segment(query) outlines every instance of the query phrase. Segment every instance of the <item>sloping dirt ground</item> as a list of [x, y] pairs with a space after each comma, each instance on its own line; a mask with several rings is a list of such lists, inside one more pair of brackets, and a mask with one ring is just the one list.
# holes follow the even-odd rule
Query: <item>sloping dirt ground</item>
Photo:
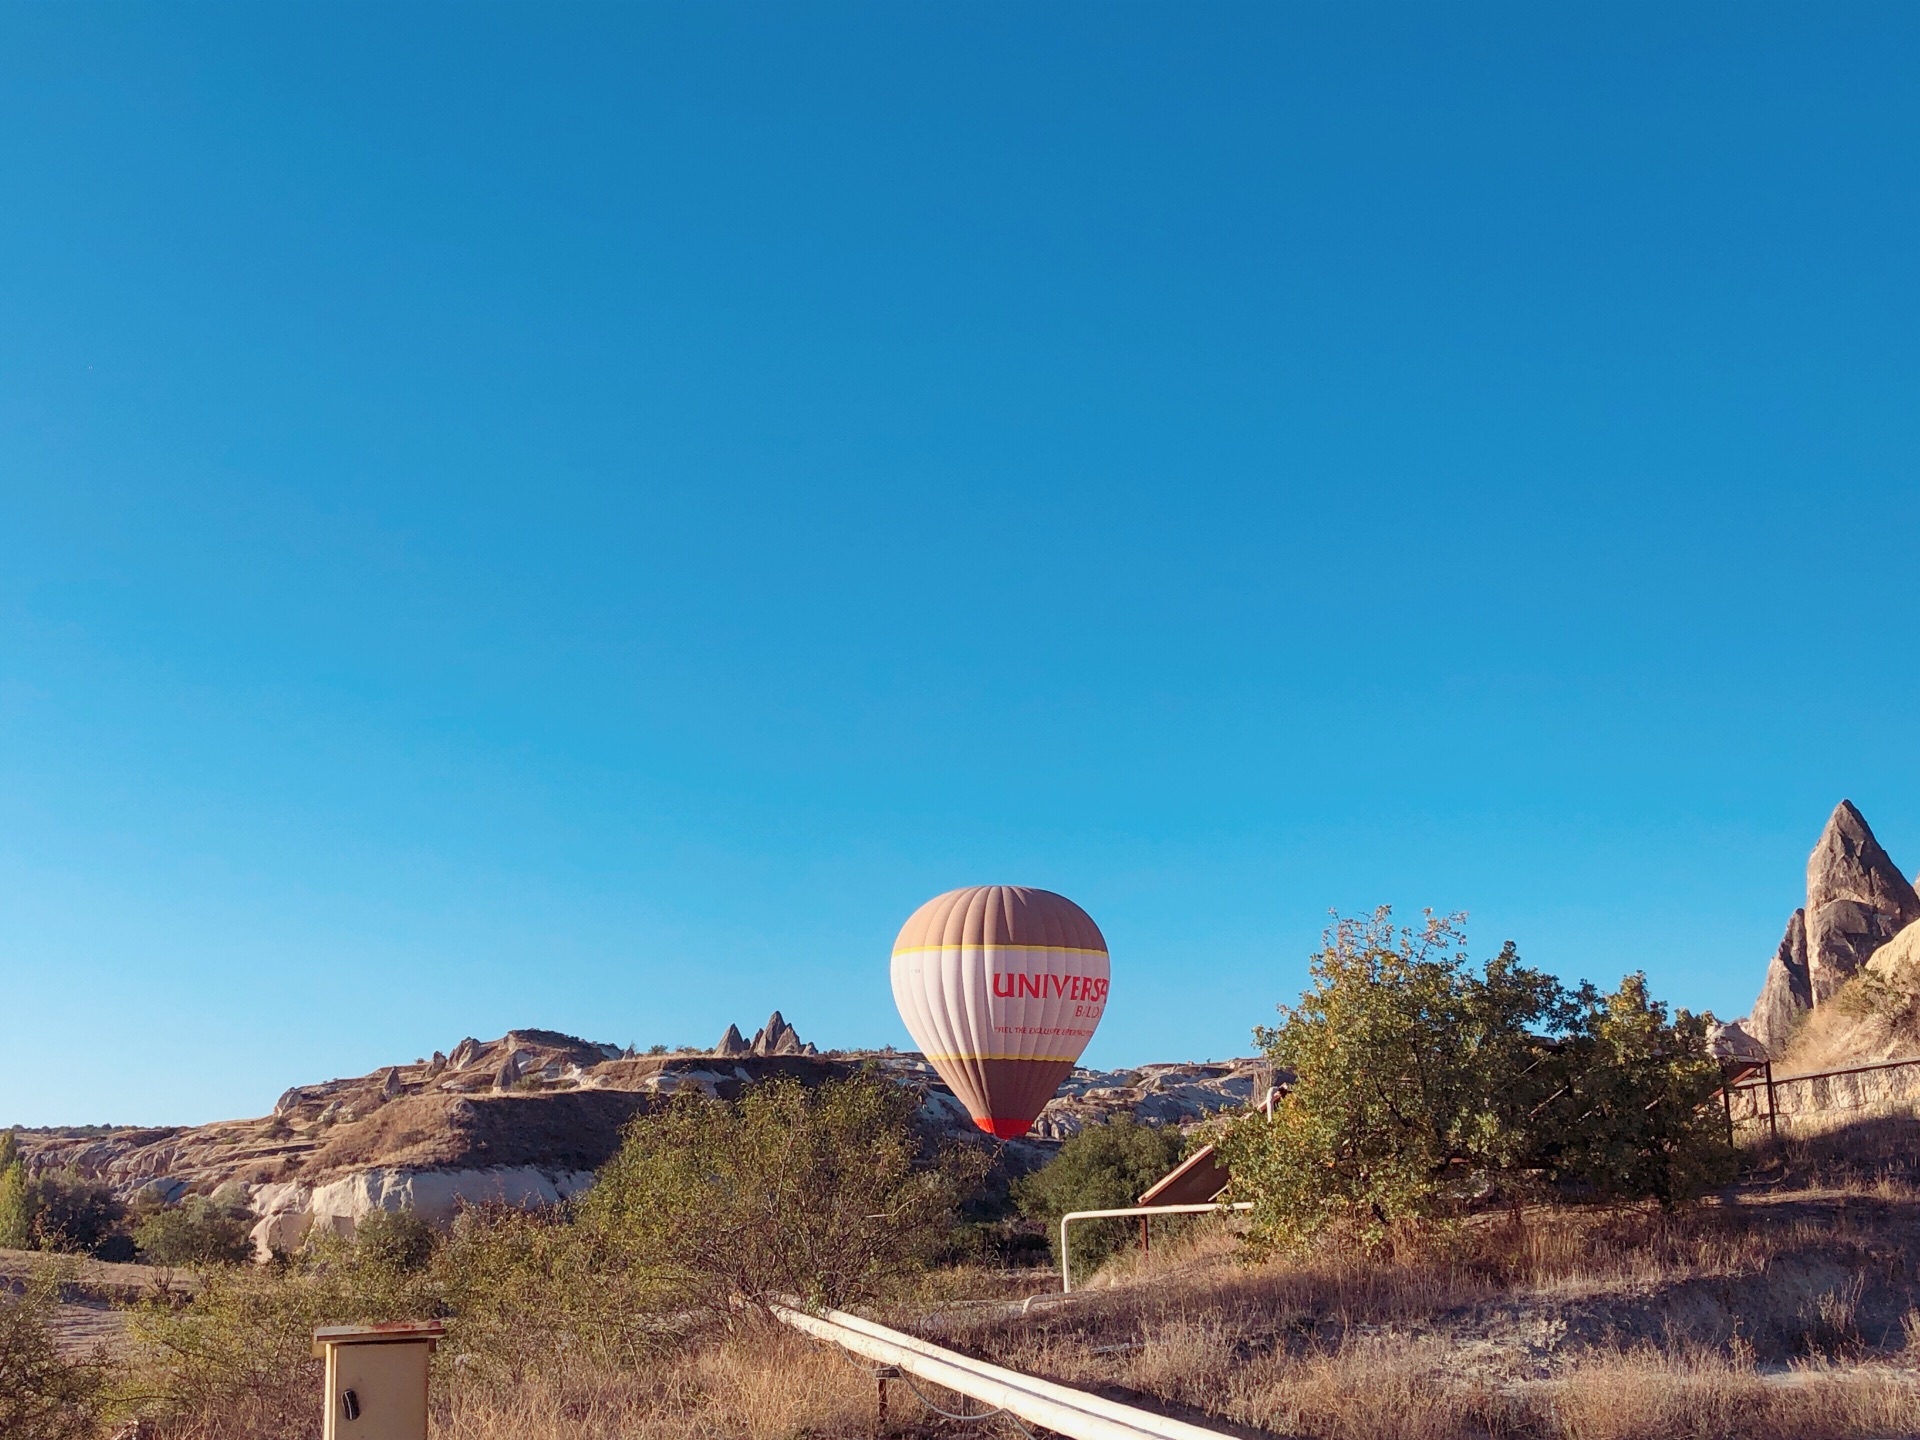
[[51, 1270], [60, 1283], [60, 1300], [53, 1317], [54, 1338], [64, 1353], [75, 1356], [90, 1355], [103, 1346], [111, 1353], [118, 1353], [126, 1342], [127, 1330], [124, 1311], [119, 1306], [163, 1295], [189, 1296], [198, 1285], [190, 1273], [167, 1268], [134, 1264], [117, 1264], [67, 1256], [50, 1256], [40, 1252], [0, 1249], [0, 1288], [19, 1292], [37, 1276]]

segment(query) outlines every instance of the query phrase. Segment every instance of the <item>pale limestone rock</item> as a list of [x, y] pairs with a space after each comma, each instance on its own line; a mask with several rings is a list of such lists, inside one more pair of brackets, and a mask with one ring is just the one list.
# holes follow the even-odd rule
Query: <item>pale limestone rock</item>
[[1707, 1051], [1713, 1058], [1725, 1061], [1760, 1062], [1772, 1058], [1766, 1048], [1745, 1030], [1741, 1022], [1736, 1021], [1711, 1026], [1707, 1036]]
[[256, 1260], [264, 1262], [299, 1249], [316, 1230], [351, 1238], [360, 1220], [374, 1211], [410, 1211], [433, 1225], [448, 1225], [463, 1205], [502, 1204], [527, 1209], [550, 1205], [590, 1188], [594, 1177], [590, 1171], [547, 1171], [532, 1167], [453, 1170], [422, 1170], [376, 1167], [310, 1188], [295, 1184], [256, 1186], [250, 1200], [262, 1217], [251, 1230]]
[[1920, 994], [1920, 920], [1905, 927], [1875, 953], [1867, 964], [1867, 970], [1896, 990], [1912, 994]]
[[511, 1090], [521, 1077], [529, 1059], [525, 1051], [515, 1050], [504, 1059], [494, 1077], [493, 1088], [497, 1091]]

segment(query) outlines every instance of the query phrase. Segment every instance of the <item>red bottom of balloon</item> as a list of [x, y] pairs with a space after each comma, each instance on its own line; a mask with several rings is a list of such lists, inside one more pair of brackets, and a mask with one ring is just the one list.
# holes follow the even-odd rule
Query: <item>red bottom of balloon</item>
[[1027, 1134], [1031, 1126], [1031, 1121], [994, 1119], [995, 1118], [976, 1118], [975, 1123], [982, 1130], [1001, 1140], [1010, 1140], [1020, 1138]]

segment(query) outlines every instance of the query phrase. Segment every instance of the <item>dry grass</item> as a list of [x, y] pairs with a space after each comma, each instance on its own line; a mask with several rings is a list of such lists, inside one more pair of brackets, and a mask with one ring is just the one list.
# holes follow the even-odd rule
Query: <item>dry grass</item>
[[[836, 1352], [767, 1320], [699, 1337], [684, 1348], [642, 1366], [618, 1369], [557, 1353], [551, 1363], [510, 1383], [489, 1383], [451, 1355], [437, 1364], [431, 1431], [436, 1440], [774, 1440], [873, 1435], [877, 1423], [876, 1381]], [[296, 1376], [289, 1396], [264, 1396], [253, 1406], [231, 1406], [173, 1418], [149, 1430], [165, 1440], [316, 1440], [321, 1430], [318, 1378]], [[889, 1431], [902, 1438], [921, 1432], [904, 1424]]]
[[560, 1365], [516, 1387], [496, 1389], [455, 1384], [437, 1410], [433, 1432], [438, 1440], [669, 1440], [793, 1440], [797, 1437], [871, 1435], [877, 1419], [875, 1381], [829, 1349], [784, 1329], [754, 1326], [684, 1351], [640, 1371], [618, 1372]]
[[[1218, 1223], [1111, 1263], [1083, 1293], [1022, 1308], [1017, 1301], [1051, 1288], [1048, 1275], [965, 1267], [936, 1271], [879, 1317], [1018, 1368], [1238, 1433], [1332, 1440], [1658, 1440], [1851, 1440], [1920, 1433], [1920, 1282], [1905, 1258], [1920, 1247], [1920, 1198], [1897, 1177], [1866, 1174], [1835, 1190], [1778, 1192], [1676, 1213], [1542, 1209], [1485, 1216], [1449, 1234], [1402, 1238], [1386, 1257], [1334, 1251], [1299, 1261], [1244, 1265], [1227, 1226]], [[444, 1351], [437, 1371], [434, 1434], [442, 1440], [770, 1440], [1012, 1434], [992, 1427], [963, 1430], [928, 1417], [899, 1386], [885, 1428], [880, 1427], [874, 1379], [834, 1349], [747, 1315], [622, 1370], [541, 1339], [535, 1363], [512, 1372]], [[295, 1425], [175, 1425], [167, 1440], [234, 1440], [257, 1433], [307, 1440], [315, 1382], [299, 1377]]]
[[1920, 1237], [1920, 1210], [1908, 1195], [1880, 1198], [1856, 1193], [1774, 1198], [1668, 1215], [1655, 1211], [1541, 1211], [1487, 1218], [1448, 1237], [1404, 1244], [1385, 1260], [1342, 1253], [1252, 1267], [1237, 1263], [1230, 1237], [1217, 1231], [1109, 1266], [1082, 1298], [1024, 1314], [950, 1310], [929, 1317], [921, 1328], [945, 1342], [1060, 1381], [1141, 1397], [1196, 1420], [1319, 1440], [1453, 1440], [1506, 1435], [1558, 1440], [1617, 1440], [1804, 1436], [1819, 1440], [1920, 1433], [1920, 1395], [1906, 1347], [1920, 1286], [1907, 1272], [1905, 1253]]

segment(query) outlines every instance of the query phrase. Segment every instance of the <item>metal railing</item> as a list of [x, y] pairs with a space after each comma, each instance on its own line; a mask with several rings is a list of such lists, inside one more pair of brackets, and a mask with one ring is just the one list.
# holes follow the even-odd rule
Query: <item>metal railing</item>
[[[1778, 1091], [1781, 1087], [1860, 1074], [1920, 1065], [1920, 1055], [1870, 1062], [1826, 1070], [1776, 1076], [1772, 1061], [1748, 1062], [1729, 1069], [1727, 1079], [1720, 1093], [1725, 1108], [1729, 1133], [1739, 1123], [1767, 1123], [1771, 1138], [1778, 1139], [1781, 1114]], [[1754, 1114], [1736, 1117], [1733, 1112], [1733, 1096], [1747, 1092], [1756, 1092]], [[1765, 1110], [1761, 1110], [1757, 1102], [1758, 1091], [1765, 1093]], [[1790, 1119], [1796, 1112], [1785, 1112]]]
[[[926, 1381], [994, 1408], [990, 1411], [960, 1419], [987, 1419], [997, 1411], [1077, 1440], [1222, 1440], [1222, 1433], [1170, 1418], [980, 1360], [836, 1309], [809, 1311], [795, 1304], [775, 1304], [773, 1314], [784, 1323], [887, 1368], [874, 1372], [883, 1389], [893, 1370]], [[922, 1394], [919, 1398], [932, 1409], [940, 1408]]]

